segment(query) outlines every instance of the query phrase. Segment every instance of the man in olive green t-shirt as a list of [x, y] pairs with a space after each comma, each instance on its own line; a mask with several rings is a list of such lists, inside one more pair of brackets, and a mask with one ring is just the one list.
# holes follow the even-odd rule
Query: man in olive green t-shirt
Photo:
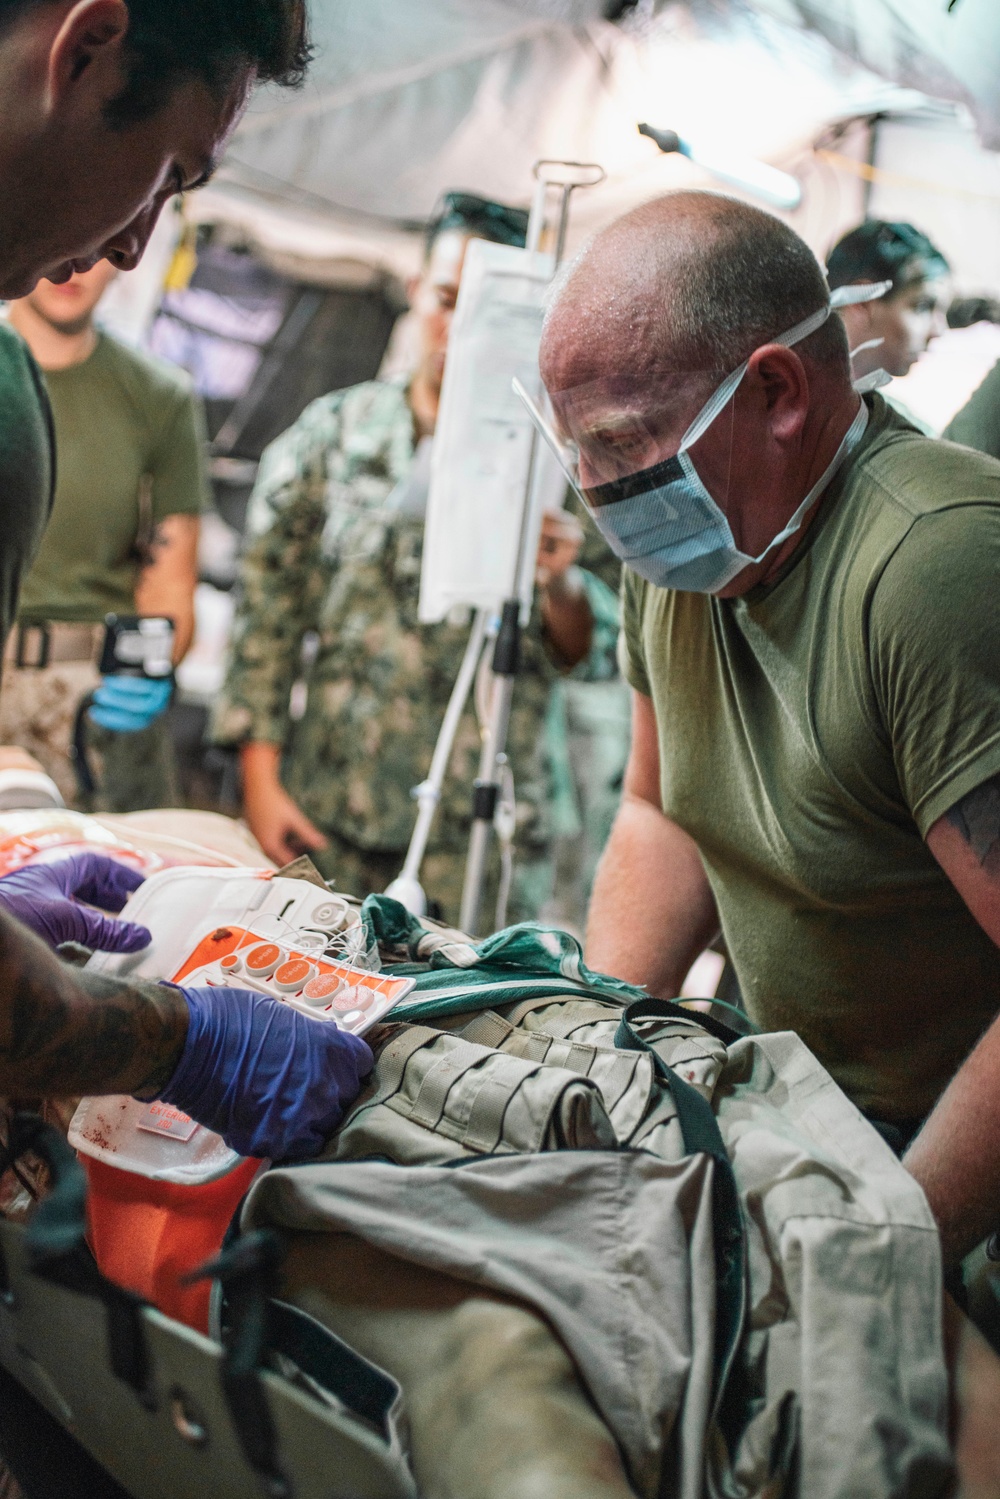
[[69, 802], [78, 799], [70, 748], [79, 704], [96, 689], [95, 700], [84, 721], [86, 744], [102, 767], [97, 805], [116, 812], [178, 803], [172, 748], [166, 720], [170, 683], [125, 677], [101, 681], [97, 668], [107, 614], [169, 616], [175, 627], [175, 665], [187, 649], [193, 635], [198, 519], [205, 491], [203, 419], [186, 374], [132, 350], [94, 328], [94, 311], [116, 271], [104, 261], [59, 285], [42, 279], [30, 295], [11, 304], [10, 319], [41, 365], [53, 413], [58, 459], [54, 509], [38, 555], [22, 586], [18, 628], [9, 641], [0, 706], [0, 741], [19, 745], [36, 756]]
[[916, 433], [880, 399], [853, 391], [844, 333], [813, 255], [787, 227], [752, 208], [712, 194], [678, 194], [642, 208], [601, 234], [569, 275], [546, 321], [541, 368], [561, 431], [576, 442], [578, 482], [602, 531], [626, 562], [622, 664], [633, 689], [634, 735], [622, 806], [597, 878], [588, 931], [587, 963], [673, 996], [693, 958], [721, 926], [750, 1014], [763, 1028], [797, 1030], [862, 1110], [910, 1135], [1000, 1005], [1000, 842], [991, 842], [989, 808], [1000, 793], [1000, 618], [992, 604], [1000, 562], [1000, 465]]

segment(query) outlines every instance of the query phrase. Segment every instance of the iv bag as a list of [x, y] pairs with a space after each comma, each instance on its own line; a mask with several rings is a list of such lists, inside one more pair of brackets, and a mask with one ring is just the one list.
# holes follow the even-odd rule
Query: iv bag
[[469, 243], [448, 349], [437, 428], [434, 439], [419, 602], [420, 622], [438, 622], [457, 606], [497, 610], [513, 592], [521, 599], [523, 621], [530, 609], [542, 512], [562, 507], [565, 485], [557, 463], [541, 443], [536, 454], [523, 567], [515, 586], [514, 570], [533, 439], [532, 423], [510, 387], [516, 375], [530, 392], [539, 392], [538, 355], [546, 289], [554, 272], [553, 256], [475, 239]]

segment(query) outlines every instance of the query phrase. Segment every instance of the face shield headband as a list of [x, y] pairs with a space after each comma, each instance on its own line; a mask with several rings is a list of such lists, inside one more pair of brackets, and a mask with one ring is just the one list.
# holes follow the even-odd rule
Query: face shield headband
[[[675, 454], [654, 464], [629, 470], [620, 445], [609, 449], [604, 462], [590, 440], [587, 446], [587, 474], [611, 474], [601, 483], [583, 485], [580, 480], [579, 448], [561, 441], [519, 381], [513, 381], [515, 391], [617, 557], [656, 586], [715, 594], [747, 566], [760, 563], [795, 531], [861, 437], [868, 420], [864, 402], [827, 469], [798, 506], [789, 521], [758, 557], [750, 556], [738, 549], [728, 519], [699, 475], [688, 450], [700, 439], [734, 396], [748, 369], [748, 359], [721, 382], [686, 429]], [[836, 308], [884, 296], [887, 283], [836, 289], [827, 305], [771, 341], [789, 347], [817, 332]], [[860, 391], [885, 382], [882, 371], [855, 386]]]

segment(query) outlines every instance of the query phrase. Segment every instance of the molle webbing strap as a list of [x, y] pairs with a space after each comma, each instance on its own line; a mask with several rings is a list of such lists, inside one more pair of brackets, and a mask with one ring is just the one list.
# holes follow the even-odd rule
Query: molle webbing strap
[[513, 1026], [519, 1026], [528, 1014], [561, 1002], [573, 1002], [573, 1027], [612, 1018], [623, 1011], [625, 1002], [610, 995], [604, 1001], [589, 999], [569, 992], [536, 996], [517, 1003], [508, 1009], [506, 1019]]
[[515, 1027], [509, 1022], [492, 1010], [484, 1010], [475, 1015], [467, 1024], [462, 1027], [459, 1033], [464, 1039], [479, 1045], [498, 1048], [513, 1034]]

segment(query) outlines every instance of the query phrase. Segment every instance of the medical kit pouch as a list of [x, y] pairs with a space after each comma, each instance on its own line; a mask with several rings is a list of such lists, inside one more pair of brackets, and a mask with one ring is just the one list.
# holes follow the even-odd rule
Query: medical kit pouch
[[[153, 942], [138, 954], [94, 954], [90, 967], [120, 977], [165, 977], [184, 987], [224, 986], [259, 991], [320, 1021], [363, 1034], [413, 988], [413, 979], [382, 975], [355, 905], [309, 881], [277, 877], [270, 871], [181, 867], [163, 870], [147, 879], [126, 905], [122, 917], [149, 926]], [[185, 1284], [185, 1276], [218, 1250], [232, 1216], [262, 1163], [236, 1154], [220, 1137], [164, 1102], [142, 1102], [127, 1096], [82, 1099], [69, 1126], [69, 1142], [79, 1153], [88, 1177], [89, 1240], [102, 1272], [202, 1332], [209, 1326], [208, 1283]]]

